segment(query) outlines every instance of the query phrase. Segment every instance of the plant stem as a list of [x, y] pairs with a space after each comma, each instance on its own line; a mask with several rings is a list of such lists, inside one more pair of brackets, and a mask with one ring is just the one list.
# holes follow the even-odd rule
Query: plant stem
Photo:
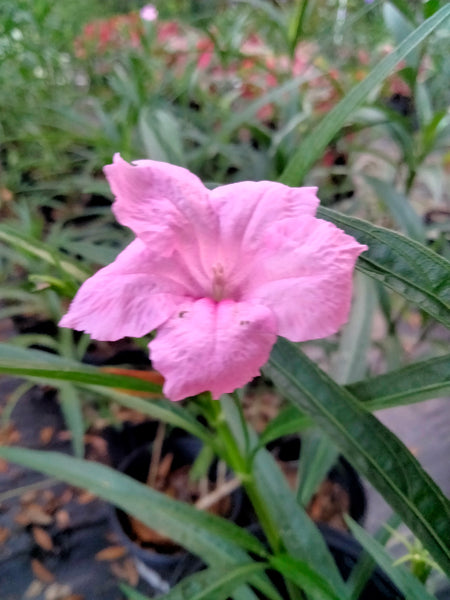
[[245, 452], [244, 452], [248, 464], [248, 459], [250, 452], [250, 441], [248, 428], [246, 420], [244, 415], [242, 403], [237, 391], [236, 390], [230, 394], [231, 398], [232, 398], [238, 412], [240, 420], [244, 438], [245, 448]]
[[[214, 427], [222, 443], [229, 466], [233, 469], [236, 475], [241, 481], [250, 500], [261, 525], [265, 533], [272, 550], [276, 553], [281, 551], [281, 540], [276, 525], [274, 524], [270, 514], [256, 484], [248, 456], [242, 453], [234, 436], [225, 418], [220, 401], [214, 401], [209, 397], [210, 402], [203, 404], [206, 415], [212, 427]], [[239, 404], [238, 409], [241, 415], [242, 409], [239, 398], [235, 395], [234, 400]], [[246, 431], [248, 436], [248, 430], [244, 421]]]

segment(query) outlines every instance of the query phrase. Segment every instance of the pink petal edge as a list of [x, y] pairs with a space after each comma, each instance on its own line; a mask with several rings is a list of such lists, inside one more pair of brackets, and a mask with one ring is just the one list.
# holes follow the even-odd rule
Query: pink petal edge
[[260, 257], [260, 269], [248, 283], [248, 287], [244, 294], [244, 300], [258, 303], [270, 308], [277, 320], [277, 334], [293, 341], [298, 342], [326, 337], [337, 332], [347, 320], [351, 304], [353, 284], [352, 277], [358, 255], [368, 248], [362, 245], [331, 223], [312, 217], [305, 217], [294, 224], [279, 223], [268, 232], [265, 254]]
[[58, 325], [87, 332], [96, 340], [114, 341], [128, 336], [139, 337], [148, 333], [159, 326], [174, 313], [178, 305], [184, 303], [186, 295], [184, 287], [170, 280], [161, 280], [150, 274], [151, 259], [148, 248], [137, 238], [121, 252], [113, 263], [103, 268], [83, 283], [73, 300], [67, 313], [62, 318]]
[[123, 160], [119, 154], [114, 154], [113, 164], [104, 167], [105, 174], [115, 198], [112, 209], [119, 223], [128, 227], [148, 245], [157, 244], [159, 252], [169, 256], [181, 240], [186, 240], [193, 224], [202, 229], [214, 227], [215, 217], [209, 202], [209, 193], [198, 177], [184, 168], [166, 163], [152, 160], [140, 160], [130, 164]]

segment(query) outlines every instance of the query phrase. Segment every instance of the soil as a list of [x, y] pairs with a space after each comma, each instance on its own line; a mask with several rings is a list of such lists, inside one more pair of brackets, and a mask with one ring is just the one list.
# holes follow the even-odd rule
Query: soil
[[[217, 484], [211, 482], [207, 477], [198, 482], [191, 480], [190, 473], [191, 465], [185, 465], [172, 471], [170, 469], [173, 459], [173, 454], [169, 453], [164, 456], [159, 464], [153, 488], [171, 497], [193, 505], [197, 504], [207, 496], [218, 489]], [[182, 549], [169, 538], [160, 534], [135, 518], [127, 516], [133, 536], [133, 540], [144, 548], [150, 548], [160, 553], [171, 554]], [[221, 516], [226, 517], [230, 514], [231, 506], [231, 499], [229, 494], [206, 507], [207, 512]]]

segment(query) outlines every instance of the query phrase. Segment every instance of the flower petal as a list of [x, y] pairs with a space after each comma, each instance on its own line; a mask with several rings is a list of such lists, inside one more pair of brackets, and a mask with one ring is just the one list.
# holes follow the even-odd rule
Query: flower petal
[[117, 219], [121, 224], [131, 228], [138, 237], [154, 248], [155, 252], [168, 256], [177, 248], [186, 252], [196, 247], [196, 230], [208, 230], [213, 235], [217, 219], [210, 204], [208, 191], [194, 174], [181, 167], [158, 161], [142, 160], [129, 164], [116, 153], [113, 164], [103, 167], [115, 199], [112, 209]]
[[83, 283], [71, 304], [68, 312], [60, 321], [59, 326], [85, 331], [95, 339], [113, 341], [127, 336], [138, 337], [148, 333], [166, 321], [176, 310], [177, 306], [185, 301], [189, 283], [174, 275], [169, 265], [156, 262], [150, 249], [137, 238], [122, 251], [113, 263], [103, 268]]
[[316, 218], [306, 216], [295, 223], [278, 223], [267, 232], [265, 250], [261, 252], [258, 272], [248, 284], [244, 294], [244, 300], [264, 305], [272, 310], [277, 319], [277, 334], [294, 341], [302, 341], [324, 337], [333, 334], [346, 322], [350, 308], [352, 293], [352, 274], [358, 255], [367, 248], [332, 224]]
[[178, 312], [159, 329], [156, 337], [149, 345], [151, 358], [154, 368], [162, 374], [166, 381], [163, 389], [167, 397], [173, 400], [178, 400], [207, 391], [211, 392], [214, 398], [240, 387], [259, 374], [259, 369], [267, 360], [276, 338], [274, 317], [266, 307], [228, 300], [217, 303], [209, 299], [205, 298], [186, 304]]
[[220, 237], [220, 255], [217, 259], [223, 266], [228, 286], [227, 289], [232, 291], [232, 295], [235, 300], [243, 299], [242, 289], [247, 281], [252, 279], [260, 260], [260, 250], [264, 243], [268, 229], [278, 222], [295, 222], [302, 216], [315, 214], [319, 201], [316, 195], [317, 187], [292, 188], [277, 182], [261, 181], [259, 182], [243, 182], [217, 187], [211, 193], [211, 202], [219, 217]]
[[275, 182], [265, 181], [253, 182], [247, 181], [221, 186], [211, 191], [211, 203], [219, 215], [221, 239], [224, 243], [249, 251], [256, 249], [264, 237], [266, 229], [275, 222], [287, 220], [295, 220], [299, 217], [306, 215], [315, 215], [319, 202], [316, 195], [317, 187], [309, 187], [294, 188]]

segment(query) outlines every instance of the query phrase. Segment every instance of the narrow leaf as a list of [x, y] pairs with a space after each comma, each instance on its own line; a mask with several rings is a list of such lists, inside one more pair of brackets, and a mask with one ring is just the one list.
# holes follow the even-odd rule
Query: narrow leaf
[[368, 250], [361, 255], [357, 264], [357, 268], [397, 292], [448, 327], [450, 327], [450, 262], [426, 247], [400, 234], [356, 218], [347, 216], [320, 206], [318, 216], [335, 224], [363, 244], [367, 244]]
[[7, 460], [44, 473], [78, 487], [86, 489], [103, 499], [114, 504], [139, 520], [201, 557], [210, 565], [239, 565], [250, 562], [242, 547], [259, 555], [266, 555], [265, 549], [257, 539], [245, 530], [224, 519], [197, 509], [183, 502], [178, 501], [104, 465], [71, 457], [60, 453], [24, 449], [4, 446], [0, 448], [0, 456]]
[[184, 579], [169, 592], [160, 598], [162, 600], [226, 600], [238, 586], [251, 581], [253, 575], [267, 568], [269, 564], [262, 562], [252, 562], [233, 568], [227, 567], [223, 568], [210, 568], [190, 576]]
[[[346, 588], [332, 556], [321, 534], [304, 509], [298, 502], [285, 477], [272, 454], [264, 449], [260, 449], [253, 459], [253, 474], [254, 484], [258, 491], [258, 497], [264, 499], [264, 508], [270, 515], [270, 520], [275, 526], [285, 548], [293, 558], [306, 562], [312, 570], [316, 571], [318, 577], [322, 577], [325, 581], [329, 581], [340, 595], [340, 600], [347, 600]], [[221, 399], [222, 408], [235, 439], [239, 441], [241, 447], [245, 446], [245, 440], [240, 433], [241, 428], [239, 416], [235, 403], [231, 402], [231, 397], [224, 395]], [[256, 438], [255, 432], [248, 425], [248, 433], [252, 444]], [[320, 593], [312, 594], [313, 600], [321, 600]], [[250, 491], [247, 485], [247, 491], [252, 498]]]
[[357, 540], [373, 558], [377, 563], [393, 581], [408, 600], [436, 600], [434, 596], [428, 593], [425, 587], [412, 573], [408, 571], [401, 565], [393, 566], [393, 559], [378, 541], [373, 538], [362, 528], [350, 518], [346, 518], [347, 523], [352, 533]]
[[43, 379], [66, 381], [80, 384], [110, 387], [118, 389], [157, 393], [161, 394], [161, 386], [150, 381], [124, 375], [111, 374], [97, 368], [81, 365], [71, 367], [63, 365], [57, 367], [31, 361], [24, 361], [18, 366], [16, 361], [9, 359], [0, 359], [0, 373], [6, 373], [13, 375]]
[[443, 7], [418, 27], [386, 57], [382, 59], [366, 78], [356, 86], [334, 107], [311, 133], [304, 138], [283, 172], [280, 179], [282, 183], [293, 186], [299, 185], [330, 142], [345, 124], [347, 120], [364, 101], [371, 91], [384, 80], [400, 61], [406, 57], [413, 50], [435, 29], [450, 15], [450, 4]]
[[426, 239], [425, 229], [420, 218], [414, 210], [406, 196], [396, 191], [392, 183], [389, 183], [373, 177], [366, 176], [365, 179], [370, 183], [379, 199], [391, 214], [397, 226], [402, 232], [418, 242], [424, 243]]
[[[351, 572], [346, 584], [350, 592], [351, 597], [350, 600], [358, 600], [367, 582], [371, 576], [376, 566], [376, 562], [366, 550], [359, 556], [357, 563]], [[401, 520], [394, 512], [386, 522], [387, 528], [384, 523], [373, 536], [372, 538], [385, 547], [391, 536], [391, 533], [388, 527], [395, 529], [400, 525]]]
[[16, 230], [15, 228], [5, 225], [0, 225], [0, 240], [15, 247], [25, 253], [40, 259], [48, 264], [56, 267], [60, 267], [62, 271], [70, 275], [77, 281], [82, 282], [92, 273], [83, 266], [69, 259], [66, 255], [59, 253], [53, 248]]
[[84, 452], [84, 422], [81, 402], [76, 389], [71, 384], [64, 384], [59, 386], [59, 396], [60, 404], [66, 425], [70, 431], [72, 436], [72, 445], [75, 456], [82, 459]]
[[55, 382], [56, 387], [60, 382], [68, 381], [87, 388], [98, 394], [129, 408], [136, 410], [146, 415], [184, 429], [211, 445], [214, 441], [210, 433], [180, 404], [164, 399], [153, 399], [149, 401], [117, 390], [113, 388], [151, 392], [157, 392], [161, 387], [151, 382], [123, 375], [111, 374], [99, 370], [56, 355], [40, 351], [20, 348], [10, 344], [0, 344], [0, 373], [13, 374], [40, 382]]
[[414, 9], [411, 4], [408, 0], [391, 0], [391, 4], [393, 4], [412, 24], [415, 23], [415, 16]]
[[450, 392], [450, 353], [446, 355], [418, 362], [387, 373], [348, 385], [347, 390], [361, 402], [366, 409], [371, 411], [386, 408], [422, 401], [431, 398], [442, 397]]
[[363, 408], [349, 392], [337, 384], [292, 343], [280, 338], [274, 348], [265, 371], [277, 385], [279, 390], [295, 405], [315, 419], [318, 425], [326, 431], [349, 461], [373, 484], [446, 572], [450, 574], [450, 549], [448, 545], [448, 528], [450, 521], [450, 504], [441, 491], [399, 439]]
[[[355, 296], [349, 320], [343, 329], [340, 337], [338, 350], [334, 358], [332, 369], [336, 381], [340, 383], [347, 383], [364, 376], [367, 366], [367, 355], [371, 339], [373, 314], [376, 306], [376, 298], [373, 281], [359, 272], [355, 282]], [[299, 465], [299, 485], [297, 496], [302, 505], [306, 506], [338, 458], [338, 450], [328, 435], [317, 429], [306, 432], [302, 439], [302, 449]]]
[[[331, 583], [340, 600], [345, 600], [347, 596], [345, 586], [332, 557], [320, 532], [302, 507], [298, 503], [293, 492], [289, 487], [286, 479], [270, 453], [265, 450], [260, 450], [256, 456], [254, 464], [254, 474], [256, 484], [274, 523], [275, 523], [286, 549], [292, 557], [308, 564], [310, 569], [315, 570], [322, 579]], [[320, 599], [320, 594], [312, 596]]]
[[343, 600], [343, 597], [324, 579], [318, 580], [315, 574], [306, 563], [295, 559], [287, 555], [272, 557], [270, 560], [272, 566], [282, 573], [285, 577], [293, 582], [307, 593], [313, 595], [318, 593], [321, 600]]

